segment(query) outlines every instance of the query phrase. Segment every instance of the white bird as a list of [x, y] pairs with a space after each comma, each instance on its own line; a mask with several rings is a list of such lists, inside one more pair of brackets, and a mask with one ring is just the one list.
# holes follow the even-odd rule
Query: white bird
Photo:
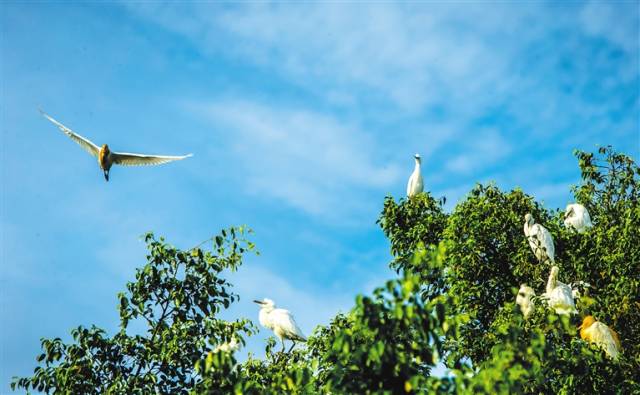
[[552, 266], [546, 287], [546, 291], [542, 296], [547, 300], [548, 306], [558, 314], [568, 315], [577, 313], [575, 306], [574, 293], [570, 286], [557, 280], [559, 270], [558, 266]]
[[407, 196], [411, 197], [423, 192], [423, 179], [421, 175], [421, 160], [420, 155], [416, 153], [414, 157], [415, 161], [415, 165], [414, 170], [410, 177], [408, 181], [407, 188]]
[[105, 144], [99, 147], [88, 139], [74, 132], [45, 113], [40, 109], [43, 116], [54, 124], [64, 133], [83, 148], [86, 151], [98, 159], [99, 166], [103, 170], [106, 181], [109, 181], [109, 173], [110, 169], [113, 164], [128, 166], [157, 165], [186, 158], [192, 156], [192, 154], [177, 156], [145, 155], [143, 154], [111, 152], [107, 144]]
[[534, 306], [533, 298], [535, 297], [535, 291], [530, 287], [526, 284], [522, 284], [518, 292], [516, 299], [516, 304], [519, 305], [525, 319], [527, 319], [532, 312], [533, 312]]
[[564, 218], [564, 223], [565, 227], [574, 229], [578, 231], [578, 233], [583, 233], [589, 228], [593, 226], [590, 216], [587, 210], [583, 205], [577, 203], [566, 205], [566, 208]]
[[261, 301], [255, 300], [253, 301], [260, 305], [259, 320], [260, 324], [268, 329], [273, 330], [274, 334], [281, 340], [283, 353], [285, 348], [284, 340], [291, 340], [293, 343], [289, 351], [290, 352], [295, 345], [296, 341], [306, 342], [306, 338], [300, 329], [297, 325], [293, 316], [288, 310], [277, 308], [272, 300], [266, 298]]
[[229, 353], [237, 351], [240, 347], [240, 344], [234, 336], [229, 342], [227, 342], [220, 344], [214, 348], [213, 353], [221, 351], [224, 352]]
[[540, 224], [536, 224], [531, 214], [525, 214], [524, 233], [529, 242], [530, 246], [536, 257], [540, 262], [544, 262], [548, 260], [551, 264], [555, 263], [554, 257], [555, 251], [552, 236], [548, 230]]
[[589, 342], [594, 343], [604, 350], [607, 355], [612, 359], [616, 360], [622, 351], [621, 343], [616, 332], [605, 324], [595, 320], [593, 316], [590, 315], [583, 318], [583, 323], [579, 326], [581, 338]]
[[586, 292], [586, 289], [591, 287], [592, 286], [588, 283], [583, 281], [578, 281], [577, 283], [573, 283], [569, 284], [569, 285], [572, 290], [572, 295], [574, 299], [575, 300], [580, 298], [582, 294], [583, 293], [579, 290], [581, 289]]

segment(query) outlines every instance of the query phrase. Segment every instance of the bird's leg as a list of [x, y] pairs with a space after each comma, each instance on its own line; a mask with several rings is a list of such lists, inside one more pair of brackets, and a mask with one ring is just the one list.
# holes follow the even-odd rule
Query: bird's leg
[[296, 341], [292, 341], [292, 345], [290, 349], [289, 349], [287, 353], [290, 353], [293, 349], [294, 348], [296, 343], [294, 342]]
[[285, 349], [285, 347], [284, 338], [282, 341], [282, 348], [281, 352], [284, 353]]

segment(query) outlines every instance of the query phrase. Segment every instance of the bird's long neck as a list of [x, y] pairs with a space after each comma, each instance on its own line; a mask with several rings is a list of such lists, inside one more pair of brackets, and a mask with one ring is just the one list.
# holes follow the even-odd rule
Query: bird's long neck
[[580, 334], [581, 338], [586, 340], [588, 337], [587, 332], [588, 326], [586, 327], [582, 326], [580, 330]]
[[581, 338], [587, 340], [587, 339], [589, 336], [587, 331], [595, 321], [591, 320], [593, 321], [583, 321], [583, 323], [580, 328], [580, 334]]
[[268, 308], [263, 306], [260, 310], [259, 315], [259, 320], [262, 325], [266, 327], [271, 329], [272, 325], [271, 326], [271, 321], [269, 318], [269, 314], [273, 309], [272, 307]]
[[419, 174], [420, 172], [420, 170], [421, 164], [419, 160], [415, 160], [414, 173]]

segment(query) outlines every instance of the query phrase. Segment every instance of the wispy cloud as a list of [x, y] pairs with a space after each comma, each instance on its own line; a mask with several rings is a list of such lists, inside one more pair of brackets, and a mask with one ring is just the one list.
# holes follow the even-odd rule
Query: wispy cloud
[[[515, 3], [495, 2], [318, 2], [314, 3], [130, 2], [58, 7], [52, 3], [25, 4], [14, 2], [0, 16], [8, 57], [3, 58], [3, 155], [3, 259], [10, 264], [0, 274], [14, 329], [1, 346], [12, 350], [0, 362], [3, 377], [31, 373], [39, 337], [63, 335], [73, 323], [103, 322], [113, 311], [112, 296], [140, 263], [144, 248], [136, 237], [150, 229], [187, 248], [228, 224], [246, 223], [254, 227], [262, 260], [239, 271], [237, 285], [247, 317], [256, 318], [257, 311], [248, 298], [270, 296], [297, 315], [306, 332], [352, 301], [355, 294], [387, 279], [388, 244], [374, 224], [384, 195], [402, 196], [415, 151], [422, 154], [426, 190], [448, 197], [447, 209], [476, 183], [494, 180], [505, 189], [519, 186], [554, 208], [570, 199], [568, 184], [579, 180], [573, 148], [592, 150], [598, 145], [612, 144], [638, 158], [638, 128], [640, 116], [637, 2], [537, 2]], [[146, 169], [116, 169], [112, 182], [104, 183], [95, 162], [36, 113], [39, 104], [79, 133], [127, 149], [172, 153], [195, 152], [194, 157], [176, 164]], [[51, 161], [53, 151], [61, 160]]]
[[[516, 6], [508, 3], [439, 3], [419, 4], [375, 3], [366, 5], [327, 2], [301, 5], [270, 3], [247, 3], [234, 6], [195, 2], [186, 7], [163, 3], [126, 3], [126, 7], [136, 14], [188, 39], [205, 57], [225, 56], [249, 64], [301, 89], [314, 103], [314, 113], [322, 118], [340, 114], [340, 122], [355, 125], [377, 124], [374, 132], [362, 127], [362, 134], [373, 134], [389, 148], [386, 160], [399, 166], [404, 155], [427, 148], [435, 151], [436, 160], [445, 164], [436, 166], [426, 157], [432, 171], [438, 171], [435, 182], [451, 178], [445, 172], [471, 177], [478, 166], [496, 165], [527, 148], [526, 156], [542, 151], [570, 150], [608, 143], [610, 135], [629, 136], [637, 131], [637, 119], [629, 115], [640, 113], [640, 102], [637, 95], [638, 67], [638, 17], [633, 3], [572, 3], [562, 7], [530, 2]], [[286, 197], [290, 203], [315, 214], [332, 205], [304, 183], [281, 180], [281, 187], [270, 196]], [[509, 172], [515, 168], [503, 167], [499, 170]], [[480, 136], [491, 128], [486, 139]]]
[[512, 150], [511, 144], [502, 136], [498, 130], [485, 128], [467, 137], [459, 143], [459, 147], [462, 152], [449, 159], [445, 165], [446, 169], [451, 173], [463, 173], [467, 174], [473, 172], [478, 175], [482, 169], [496, 162], [504, 159]]
[[[414, 111], [447, 99], [453, 101], [481, 93], [490, 85], [494, 94], [506, 85], [499, 78], [507, 65], [504, 56], [497, 56], [492, 43], [476, 38], [478, 33], [499, 35], [512, 27], [515, 22], [492, 25], [487, 19], [480, 7], [466, 7], [463, 15], [459, 8], [434, 4], [429, 8], [377, 2], [366, 7], [347, 3], [324, 3], [299, 5], [268, 3], [252, 3], [231, 7], [197, 3], [188, 8], [154, 3], [131, 3], [126, 6], [135, 12], [187, 37], [207, 54], [229, 53], [275, 71], [282, 76], [321, 95], [327, 91], [329, 99], [351, 97], [350, 93], [357, 89], [359, 103], [385, 103], [405, 111]], [[506, 20], [519, 20], [520, 16], [512, 12]], [[223, 46], [227, 38], [233, 38], [234, 46]], [[470, 102], [460, 100], [459, 105], [466, 107]]]
[[630, 33], [637, 29], [638, 17], [638, 3], [634, 1], [622, 2], [605, 2], [592, 0], [588, 2], [578, 16], [584, 30], [589, 34], [598, 37], [603, 37], [612, 43], [625, 51], [630, 53], [637, 52], [638, 48], [638, 36]]
[[239, 167], [237, 184], [245, 193], [255, 196], [266, 196], [284, 201], [291, 206], [313, 215], [321, 215], [336, 220], [348, 211], [360, 212], [363, 193], [372, 190], [379, 190], [397, 181], [399, 173], [397, 167], [380, 164], [375, 155], [380, 149], [374, 140], [357, 126], [326, 115], [303, 109], [287, 108], [243, 100], [230, 99], [205, 103], [193, 103], [186, 105], [194, 112], [209, 119], [211, 124], [224, 131], [216, 136], [224, 139], [231, 152], [231, 160]]
[[[536, 199], [542, 202], [546, 203], [550, 201], [556, 201], [560, 198], [564, 198], [567, 199], [570, 195], [570, 184], [575, 180], [568, 180], [560, 182], [542, 184], [531, 189], [524, 191], [531, 195], [536, 197]], [[551, 209], [554, 207], [546, 207]], [[571, 203], [568, 200], [567, 203]]]

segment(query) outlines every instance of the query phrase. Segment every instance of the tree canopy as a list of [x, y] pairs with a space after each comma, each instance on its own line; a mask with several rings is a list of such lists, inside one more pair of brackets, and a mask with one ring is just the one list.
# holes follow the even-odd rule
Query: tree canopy
[[[389, 240], [392, 257], [390, 265], [398, 274], [368, 295], [357, 295], [354, 306], [347, 314], [339, 314], [327, 325], [317, 327], [305, 345], [285, 354], [277, 351], [273, 337], [266, 344], [266, 358], [236, 359], [235, 353], [216, 346], [238, 339], [241, 344], [257, 330], [248, 318], [230, 322], [217, 317], [237, 299], [225, 277], [225, 271], [239, 269], [244, 254], [255, 249], [244, 228], [230, 228], [212, 239], [211, 249], [180, 250], [149, 234], [145, 238], [149, 252], [146, 265], [137, 270], [136, 277], [118, 297], [121, 330], [112, 336], [97, 327], [73, 329], [70, 344], [58, 339], [44, 339], [33, 376], [13, 379], [11, 387], [53, 393], [298, 393], [303, 394], [464, 393], [640, 393], [640, 168], [628, 157], [606, 146], [595, 153], [576, 152], [583, 181], [573, 188], [575, 201], [587, 207], [595, 226], [581, 234], [563, 226], [563, 210], [549, 210], [522, 190], [503, 191], [493, 184], [476, 186], [449, 213], [443, 209], [444, 199], [436, 199], [426, 192], [405, 200], [386, 197], [378, 223]], [[587, 284], [577, 301], [577, 315], [558, 315], [538, 299], [532, 314], [525, 320], [515, 301], [517, 290], [524, 282], [542, 295], [551, 265], [537, 261], [523, 232], [524, 215], [530, 212], [553, 236], [560, 281]], [[577, 328], [585, 315], [592, 315], [618, 332], [623, 351], [617, 361], [607, 357], [603, 350], [581, 339]], [[437, 365], [447, 367], [448, 375], [435, 375]], [[133, 332], [130, 323], [139, 322], [145, 329]]]

